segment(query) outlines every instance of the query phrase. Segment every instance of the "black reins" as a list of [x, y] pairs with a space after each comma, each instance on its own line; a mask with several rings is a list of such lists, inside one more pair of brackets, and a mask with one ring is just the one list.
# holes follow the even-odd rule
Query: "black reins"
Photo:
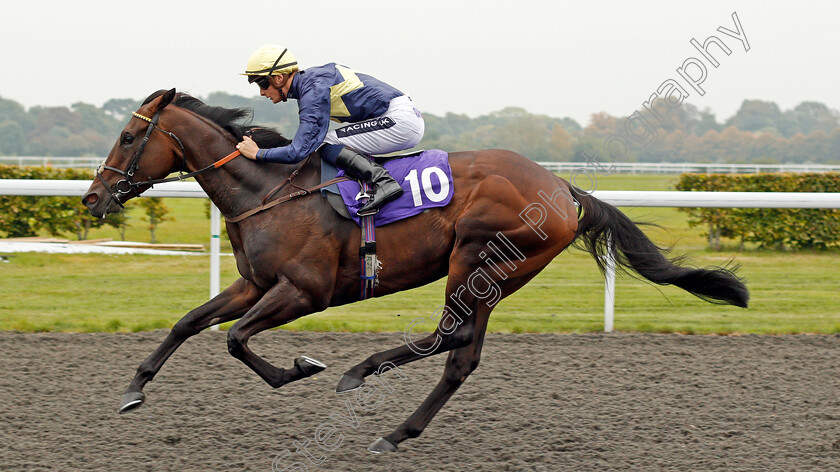
[[[148, 122], [149, 126], [143, 139], [126, 171], [105, 165], [104, 161], [95, 171], [95, 175], [109, 191], [109, 195], [120, 207], [125, 208], [118, 196], [131, 192], [134, 188], [147, 185], [151, 187], [156, 184], [184, 180], [213, 169], [218, 168], [242, 154], [238, 149], [210, 165], [193, 172], [185, 173], [186, 167], [185, 149], [179, 138], [173, 133], [156, 126], [161, 112], [157, 111], [151, 118], [132, 111], [134, 117]], [[139, 160], [154, 128], [171, 137], [180, 146], [182, 163], [178, 176], [134, 182], [130, 180], [139, 167]], [[241, 221], [253, 215], [293, 199], [311, 194], [319, 189], [350, 179], [345, 176], [332, 179], [310, 188], [304, 188], [295, 184], [293, 180], [310, 160], [311, 154], [297, 167], [285, 181], [270, 191], [263, 199], [260, 206], [231, 218], [226, 217], [226, 221], [233, 223]], [[101, 176], [103, 170], [110, 170], [125, 177], [112, 187]], [[299, 190], [275, 200], [268, 200], [283, 187], [288, 183]]]
[[[185, 149], [180, 139], [173, 133], [157, 126], [160, 112], [158, 111], [150, 118], [132, 111], [133, 116], [150, 123], [146, 133], [138, 149], [128, 167], [125, 171], [114, 167], [108, 166], [103, 162], [95, 171], [95, 176], [109, 190], [109, 195], [120, 207], [125, 208], [118, 196], [131, 192], [134, 188], [147, 185], [152, 188], [155, 184], [185, 180], [212, 169], [220, 167], [241, 154], [238, 149], [223, 158], [203, 168], [193, 172], [185, 173], [186, 167]], [[157, 179], [149, 179], [144, 181], [134, 182], [130, 181], [139, 167], [139, 160], [150, 137], [151, 133], [155, 129], [167, 135], [177, 143], [181, 152], [181, 166], [178, 170], [179, 176]], [[113, 187], [108, 184], [101, 175], [104, 170], [109, 170], [125, 177], [116, 183]]]

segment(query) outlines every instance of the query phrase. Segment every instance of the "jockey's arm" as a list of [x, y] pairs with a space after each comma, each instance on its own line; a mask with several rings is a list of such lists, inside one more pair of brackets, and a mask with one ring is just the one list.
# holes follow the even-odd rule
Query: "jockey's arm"
[[330, 101], [329, 86], [318, 86], [311, 88], [303, 93], [298, 100], [299, 108], [300, 124], [291, 144], [277, 148], [261, 149], [257, 152], [256, 159], [264, 161], [289, 164], [299, 162], [315, 151], [325, 138], [329, 128]]

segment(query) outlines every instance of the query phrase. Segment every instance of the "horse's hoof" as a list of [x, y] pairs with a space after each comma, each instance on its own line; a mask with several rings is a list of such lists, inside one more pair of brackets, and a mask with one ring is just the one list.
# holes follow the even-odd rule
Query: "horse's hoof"
[[300, 356], [293, 362], [301, 371], [305, 377], [308, 377], [318, 373], [326, 369], [327, 366], [319, 361], [306, 356]]
[[365, 384], [365, 380], [351, 377], [345, 374], [341, 378], [336, 388], [336, 393], [341, 393], [359, 388]]
[[375, 454], [386, 453], [391, 453], [398, 452], [397, 446], [393, 444], [389, 441], [383, 438], [379, 438], [370, 445], [367, 449], [370, 452]]
[[128, 412], [137, 408], [143, 404], [145, 400], [145, 394], [142, 392], [127, 392], [123, 397], [118, 411], [120, 414]]

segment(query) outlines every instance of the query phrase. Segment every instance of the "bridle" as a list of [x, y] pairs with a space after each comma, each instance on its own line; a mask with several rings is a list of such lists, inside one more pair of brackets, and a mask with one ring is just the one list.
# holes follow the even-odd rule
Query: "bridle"
[[[212, 164], [194, 172], [186, 173], [186, 164], [185, 149], [180, 139], [172, 132], [162, 129], [157, 125], [160, 114], [160, 109], [150, 118], [133, 111], [132, 116], [149, 123], [146, 133], [141, 142], [129, 165], [125, 171], [111, 166], [106, 166], [104, 162], [95, 170], [95, 176], [108, 190], [110, 198], [122, 208], [125, 208], [118, 196], [130, 193], [135, 188], [147, 185], [151, 187], [156, 184], [184, 180], [207, 171], [221, 166], [241, 154], [237, 150]], [[179, 175], [174, 177], [159, 179], [150, 179], [132, 183], [131, 179], [139, 167], [139, 161], [152, 132], [155, 129], [169, 136], [180, 148], [181, 165], [178, 170]], [[122, 175], [123, 179], [117, 182], [113, 187], [108, 184], [101, 175], [104, 170], [109, 170]]]
[[[153, 130], [157, 129], [166, 134], [176, 142], [180, 148], [182, 163], [181, 169], [183, 170], [185, 166], [184, 147], [180, 140], [176, 135], [157, 126], [159, 119], [160, 111], [157, 111], [151, 119], [133, 111], [131, 115], [149, 123], [145, 134], [138, 148], [125, 171], [111, 166], [107, 166], [104, 162], [95, 170], [95, 177], [108, 189], [110, 197], [114, 201], [122, 208], [125, 208], [118, 196], [130, 193], [136, 187], [158, 183], [152, 180], [141, 182], [132, 182], [131, 180], [139, 166], [139, 161], [144, 151]], [[102, 176], [103, 170], [109, 170], [123, 176], [123, 179], [117, 182], [113, 187], [108, 184]]]
[[[146, 133], [126, 171], [105, 165], [104, 161], [96, 170], [95, 175], [108, 191], [111, 199], [124, 209], [124, 206], [118, 196], [130, 193], [136, 187], [147, 186], [151, 187], [156, 184], [184, 180], [210, 170], [218, 168], [242, 154], [238, 149], [215, 162], [196, 171], [185, 173], [186, 167], [185, 147], [176, 135], [157, 126], [160, 109], [150, 118], [133, 111], [132, 116], [149, 123]], [[181, 165], [178, 176], [134, 182], [131, 179], [139, 167], [139, 160], [154, 128], [172, 138], [178, 145], [181, 151]], [[310, 160], [310, 154], [290, 175], [285, 181], [270, 191], [262, 200], [260, 206], [230, 218], [225, 217], [227, 222], [236, 223], [279, 204], [304, 196], [309, 195], [322, 188], [350, 179], [346, 176], [338, 177], [309, 188], [304, 188], [295, 184], [293, 180]], [[101, 175], [104, 170], [110, 170], [124, 176], [113, 187], [108, 184]], [[281, 189], [287, 184], [299, 190], [274, 200], [269, 199]]]

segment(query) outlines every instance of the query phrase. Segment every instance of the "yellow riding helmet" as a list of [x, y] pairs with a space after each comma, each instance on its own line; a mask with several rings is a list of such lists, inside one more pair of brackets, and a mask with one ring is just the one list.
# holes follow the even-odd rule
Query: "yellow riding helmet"
[[250, 83], [254, 82], [261, 76], [278, 75], [279, 74], [290, 73], [298, 69], [297, 61], [294, 55], [286, 48], [271, 44], [267, 44], [260, 47], [251, 55], [246, 66], [246, 70], [242, 75], [247, 75]]

